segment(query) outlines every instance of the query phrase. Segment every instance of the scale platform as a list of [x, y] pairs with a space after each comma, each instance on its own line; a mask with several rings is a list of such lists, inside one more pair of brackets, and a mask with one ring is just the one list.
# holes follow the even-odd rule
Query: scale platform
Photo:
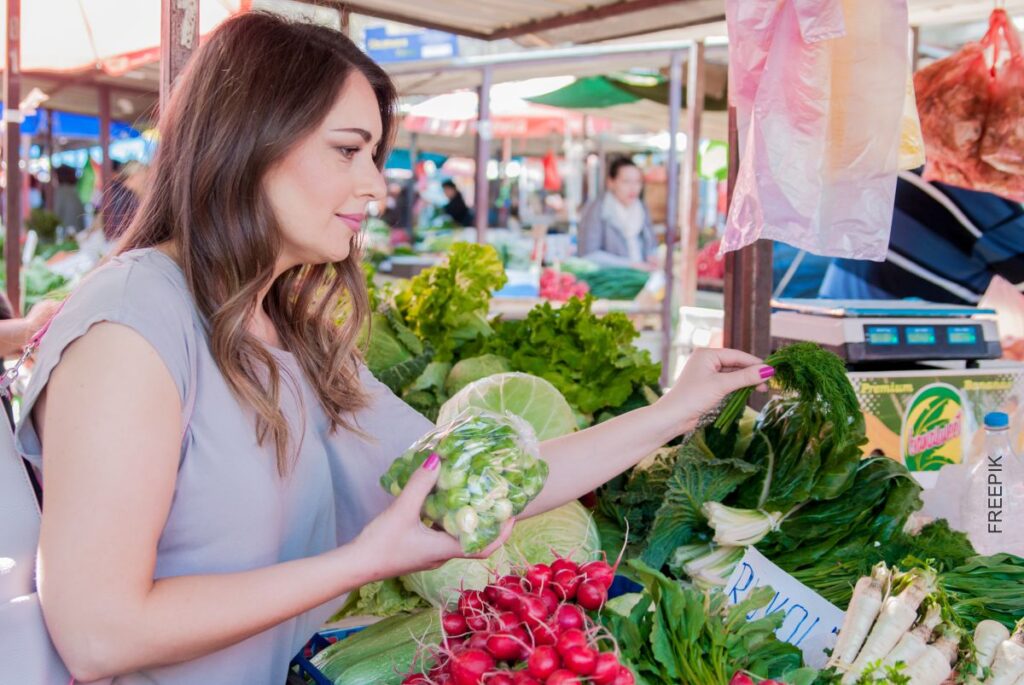
[[994, 310], [909, 300], [845, 300], [779, 299], [772, 302], [771, 334], [775, 347], [799, 341], [813, 341], [832, 351], [852, 365], [868, 363], [880, 364], [946, 360], [971, 361], [1000, 358], [1002, 354]]

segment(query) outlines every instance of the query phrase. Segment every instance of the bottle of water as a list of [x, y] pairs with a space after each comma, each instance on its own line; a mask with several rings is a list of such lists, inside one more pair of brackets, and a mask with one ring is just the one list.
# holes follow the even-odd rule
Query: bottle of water
[[988, 555], [1004, 552], [1024, 556], [1024, 462], [1015, 455], [1011, 446], [1008, 414], [1001, 412], [991, 412], [984, 416], [985, 441], [984, 452], [971, 461], [961, 503], [962, 518], [965, 530], [975, 548], [981, 554]]

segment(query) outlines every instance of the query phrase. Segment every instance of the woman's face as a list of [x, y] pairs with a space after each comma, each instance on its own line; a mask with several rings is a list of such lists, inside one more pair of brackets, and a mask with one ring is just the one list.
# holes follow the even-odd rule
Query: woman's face
[[282, 272], [294, 266], [342, 261], [350, 255], [354, 238], [359, 234], [370, 201], [382, 202], [387, 194], [383, 176], [374, 163], [373, 156], [382, 136], [382, 125], [377, 98], [367, 79], [356, 71], [350, 76], [324, 121], [270, 169], [264, 179], [264, 187], [280, 227], [283, 248], [278, 260], [278, 271]]
[[643, 177], [641, 171], [636, 166], [624, 166], [619, 169], [616, 177], [608, 180], [608, 188], [615, 198], [626, 207], [639, 199], [643, 188]]

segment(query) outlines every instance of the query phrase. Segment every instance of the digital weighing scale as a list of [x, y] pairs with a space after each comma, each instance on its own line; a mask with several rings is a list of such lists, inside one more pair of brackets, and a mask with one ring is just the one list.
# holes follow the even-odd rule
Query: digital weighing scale
[[771, 333], [774, 347], [800, 341], [813, 341], [837, 354], [851, 366], [909, 364], [921, 361], [965, 361], [969, 363], [985, 359], [999, 359], [1002, 355], [994, 310], [909, 300], [849, 300], [779, 299], [772, 301]]

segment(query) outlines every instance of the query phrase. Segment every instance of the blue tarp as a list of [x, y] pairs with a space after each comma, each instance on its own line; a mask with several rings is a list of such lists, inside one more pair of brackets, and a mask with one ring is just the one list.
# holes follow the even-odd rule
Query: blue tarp
[[[98, 117], [60, 111], [51, 111], [50, 115], [53, 129], [53, 135], [58, 138], [91, 139], [99, 139], [100, 122]], [[114, 140], [140, 137], [141, 133], [126, 122], [113, 120], [111, 124], [111, 139]], [[42, 115], [37, 114], [25, 118], [21, 125], [21, 133], [28, 135], [34, 135], [41, 133]], [[3, 113], [3, 104], [0, 102], [0, 113]]]
[[[411, 170], [411, 160], [410, 151], [406, 149], [396, 149], [391, 152], [385, 166], [389, 169], [400, 169]], [[421, 152], [418, 156], [419, 161], [431, 160], [439, 167], [447, 160], [447, 156], [431, 153]]]

